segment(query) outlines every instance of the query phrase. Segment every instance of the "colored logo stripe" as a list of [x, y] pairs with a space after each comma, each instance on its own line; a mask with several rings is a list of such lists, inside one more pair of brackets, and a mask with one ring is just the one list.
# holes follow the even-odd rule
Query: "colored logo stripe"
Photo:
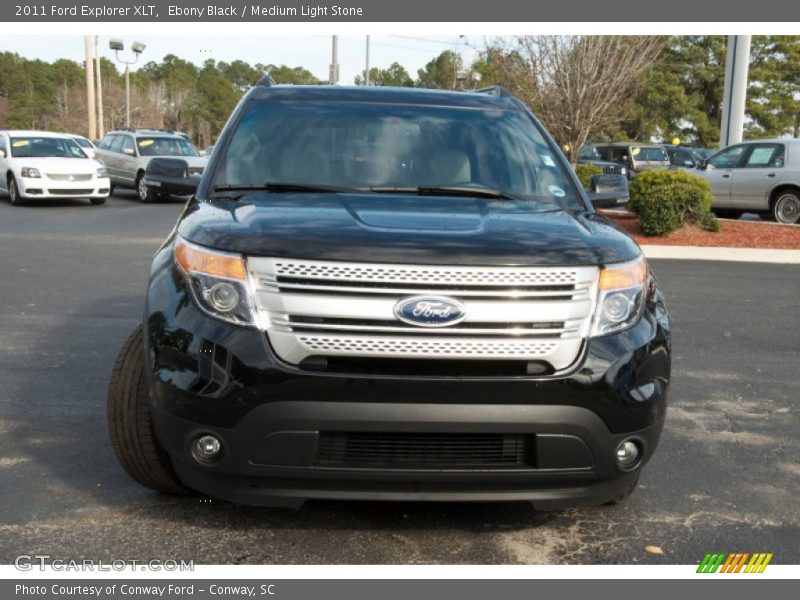
[[773, 556], [773, 553], [734, 553], [728, 554], [724, 553], [707, 553], [704, 557], [697, 569], [696, 573], [718, 573], [722, 574], [741, 573], [763, 573]]

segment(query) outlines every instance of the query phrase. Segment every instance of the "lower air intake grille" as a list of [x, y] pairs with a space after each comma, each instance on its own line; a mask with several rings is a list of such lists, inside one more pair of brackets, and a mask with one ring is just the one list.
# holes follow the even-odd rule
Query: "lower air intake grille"
[[534, 435], [447, 433], [374, 433], [352, 432], [320, 432], [315, 462], [315, 466], [334, 467], [400, 469], [443, 469], [534, 468]]

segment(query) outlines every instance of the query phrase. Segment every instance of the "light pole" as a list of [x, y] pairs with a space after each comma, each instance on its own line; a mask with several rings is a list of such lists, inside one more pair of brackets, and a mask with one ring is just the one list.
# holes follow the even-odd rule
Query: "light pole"
[[134, 41], [131, 46], [134, 56], [134, 60], [126, 60], [120, 56], [120, 52], [124, 50], [124, 44], [122, 40], [118, 39], [111, 39], [109, 42], [109, 48], [115, 51], [115, 55], [118, 62], [125, 64], [126, 105], [126, 127], [130, 127], [130, 89], [129, 66], [138, 62], [139, 56], [145, 49], [146, 45], [138, 41]]

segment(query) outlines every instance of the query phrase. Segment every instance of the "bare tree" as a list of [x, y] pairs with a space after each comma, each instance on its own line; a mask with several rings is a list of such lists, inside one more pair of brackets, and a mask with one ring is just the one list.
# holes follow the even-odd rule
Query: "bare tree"
[[576, 160], [576, 153], [595, 133], [622, 121], [625, 101], [639, 90], [645, 72], [657, 62], [665, 45], [665, 38], [654, 36], [518, 36], [510, 42], [497, 41], [487, 48], [487, 54], [491, 59], [493, 80], [507, 87], [531, 107], [560, 144], [569, 147], [572, 161]]

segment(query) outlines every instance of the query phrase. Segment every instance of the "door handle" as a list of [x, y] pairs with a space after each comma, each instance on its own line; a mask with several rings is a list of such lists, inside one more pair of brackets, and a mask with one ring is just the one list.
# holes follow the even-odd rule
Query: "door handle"
[[723, 178], [730, 178], [730, 174], [726, 174], [728, 173], [722, 175]]
[[777, 175], [774, 173], [769, 173], [768, 175], [767, 173], [767, 177], [772, 178], [773, 178]]

